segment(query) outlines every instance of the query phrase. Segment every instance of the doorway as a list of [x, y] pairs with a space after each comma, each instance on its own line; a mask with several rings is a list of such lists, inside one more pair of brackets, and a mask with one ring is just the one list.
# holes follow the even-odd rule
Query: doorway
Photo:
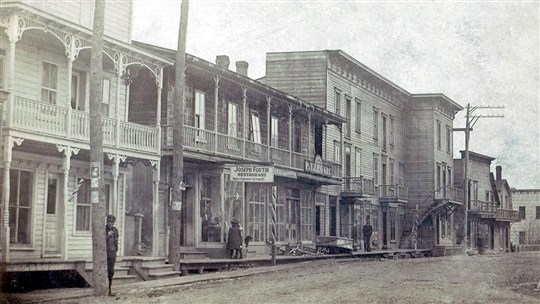
[[336, 236], [337, 234], [337, 205], [336, 207], [337, 202], [337, 198], [335, 196], [331, 196], [329, 197], [330, 217], [330, 236]]

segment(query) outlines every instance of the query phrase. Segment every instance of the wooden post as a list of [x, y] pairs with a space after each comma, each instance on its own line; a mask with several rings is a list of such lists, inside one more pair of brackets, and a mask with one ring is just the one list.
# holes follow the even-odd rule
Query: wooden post
[[107, 295], [108, 291], [108, 285], [106, 257], [105, 218], [103, 171], [103, 144], [102, 121], [102, 114], [101, 110], [103, 83], [103, 44], [104, 22], [105, 0], [96, 0], [95, 4], [94, 23], [92, 42], [90, 72], [90, 159], [91, 189], [92, 229], [93, 276], [94, 286], [94, 296], [101, 296]]
[[169, 263], [174, 265], [174, 270], [179, 272], [180, 268], [181, 207], [182, 209], [182, 191], [185, 190], [183, 186], [183, 167], [184, 109], [185, 65], [186, 41], [189, 1], [187, 0], [182, 0], [181, 7], [181, 14], [178, 41], [178, 47], [176, 55], [176, 62], [175, 71], [176, 75], [175, 82], [174, 115], [173, 144], [173, 148], [172, 189], [172, 197], [170, 217]]

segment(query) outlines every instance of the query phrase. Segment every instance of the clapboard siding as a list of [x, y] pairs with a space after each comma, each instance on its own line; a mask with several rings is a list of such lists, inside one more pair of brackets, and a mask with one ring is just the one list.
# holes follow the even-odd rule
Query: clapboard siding
[[324, 108], [326, 107], [323, 97], [326, 89], [326, 52], [304, 52], [299, 55], [292, 53], [267, 53], [266, 70], [266, 84]]
[[[26, 4], [61, 19], [84, 27], [92, 31], [94, 13], [94, 2], [86, 0], [60, 1], [47, 1], [21, 0]], [[132, 23], [132, 5], [131, 1], [107, 1], [105, 7], [105, 24], [104, 35], [111, 37], [126, 43], [130, 43]]]

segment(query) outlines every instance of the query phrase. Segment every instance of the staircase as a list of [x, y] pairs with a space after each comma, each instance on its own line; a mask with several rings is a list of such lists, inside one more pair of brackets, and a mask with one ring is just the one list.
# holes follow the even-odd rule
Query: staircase
[[206, 259], [207, 257], [207, 253], [201, 251], [194, 247], [187, 246], [183, 246], [181, 247], [180, 248], [180, 259]]
[[[117, 263], [115, 264], [113, 281], [115, 285], [121, 285], [131, 283], [138, 281], [138, 277], [136, 275], [130, 274], [130, 268], [125, 266], [122, 262], [117, 261]], [[84, 276], [88, 283], [92, 286], [94, 285], [93, 280], [93, 262], [87, 262], [85, 268], [86, 276]]]

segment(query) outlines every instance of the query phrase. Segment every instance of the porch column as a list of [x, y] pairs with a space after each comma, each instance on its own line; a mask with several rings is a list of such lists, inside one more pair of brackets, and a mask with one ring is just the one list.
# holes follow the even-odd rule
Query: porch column
[[308, 149], [307, 153], [309, 157], [312, 157], [311, 150], [312, 152], [312, 136], [311, 138], [312, 132], [312, 113], [310, 112], [308, 112]]
[[247, 87], [243, 86], [242, 85], [242, 89], [243, 97], [242, 95], [243, 107], [243, 139], [244, 137], [242, 155], [244, 158], [246, 155], [246, 142], [248, 139], [248, 129], [249, 119], [247, 109]]
[[10, 167], [12, 159], [12, 150], [14, 143], [21, 145], [24, 139], [13, 137], [8, 135], [5, 136], [4, 149], [3, 153], [4, 155], [3, 190], [3, 194], [2, 198], [3, 202], [3, 208], [2, 229], [1, 233], [2, 237], [2, 262], [8, 262], [10, 258], [9, 255], [10, 234], [9, 217], [9, 209], [10, 187]]
[[113, 161], [112, 176], [113, 176], [112, 193], [113, 193], [111, 203], [109, 207], [108, 214], [114, 214], [118, 219], [122, 212], [121, 207], [119, 200], [119, 191], [118, 182], [119, 170], [119, 166], [121, 162], [125, 162], [128, 156], [122, 156], [122, 155], [107, 153], [108, 159]]
[[218, 109], [219, 89], [219, 84], [220, 78], [218, 75], [214, 75], [214, 81], [215, 85], [214, 90], [214, 102], [215, 100], [214, 109], [214, 127], [215, 135], [214, 135], [216, 139], [214, 145], [214, 151], [217, 152], [218, 146], [217, 133], [218, 135]]
[[328, 129], [327, 131], [328, 125], [328, 121], [329, 120], [325, 119], [324, 130], [325, 134], [324, 135], [324, 159], [327, 160], [328, 160], [328, 151], [327, 147], [328, 139]]
[[115, 146], [118, 147], [120, 146], [120, 114], [119, 110], [120, 102], [120, 91], [121, 77], [124, 73], [124, 69], [123, 61], [124, 55], [120, 53], [115, 53], [115, 61], [116, 83], [116, 87], [115, 110], [115, 124], [116, 128], [115, 133]]
[[268, 146], [267, 157], [268, 161], [272, 161], [271, 155], [272, 149], [271, 134], [271, 130], [273, 127], [271, 123], [271, 103], [272, 97], [267, 95], [266, 97], [267, 103], [267, 140]]
[[160, 161], [151, 161], [153, 169], [153, 191], [152, 214], [152, 256], [158, 256], [159, 250], [158, 251], [159, 239], [159, 219], [158, 215], [159, 195], [160, 168]]
[[156, 77], [157, 93], [157, 107], [156, 120], [157, 134], [158, 132], [157, 139], [157, 153], [160, 154], [161, 150], [161, 106], [163, 78], [163, 67], [158, 67], [159, 73]]
[[289, 164], [292, 168], [292, 130], [293, 126], [292, 117], [292, 105], [290, 105], [288, 106], [289, 112], [289, 133], [288, 131], [289, 139]]
[[67, 109], [66, 116], [66, 134], [68, 139], [71, 138], [71, 134], [72, 108], [71, 103], [73, 66], [73, 62], [76, 58], [78, 54], [78, 50], [75, 42], [79, 40], [75, 37], [71, 35], [66, 36], [66, 40], [65, 44], [67, 60], [67, 83], [66, 96]]
[[[68, 233], [70, 222], [67, 217], [67, 212], [68, 206], [71, 202], [69, 192], [69, 177], [70, 163], [71, 155], [75, 155], [79, 153], [80, 148], [73, 148], [69, 146], [57, 145], [56, 146], [59, 152], [63, 153], [63, 193], [62, 198], [63, 203], [62, 210], [62, 224], [60, 234], [60, 238], [61, 254], [64, 260], [68, 260], [68, 253], [67, 249], [68, 241]], [[76, 182], [75, 188], [77, 184]]]

